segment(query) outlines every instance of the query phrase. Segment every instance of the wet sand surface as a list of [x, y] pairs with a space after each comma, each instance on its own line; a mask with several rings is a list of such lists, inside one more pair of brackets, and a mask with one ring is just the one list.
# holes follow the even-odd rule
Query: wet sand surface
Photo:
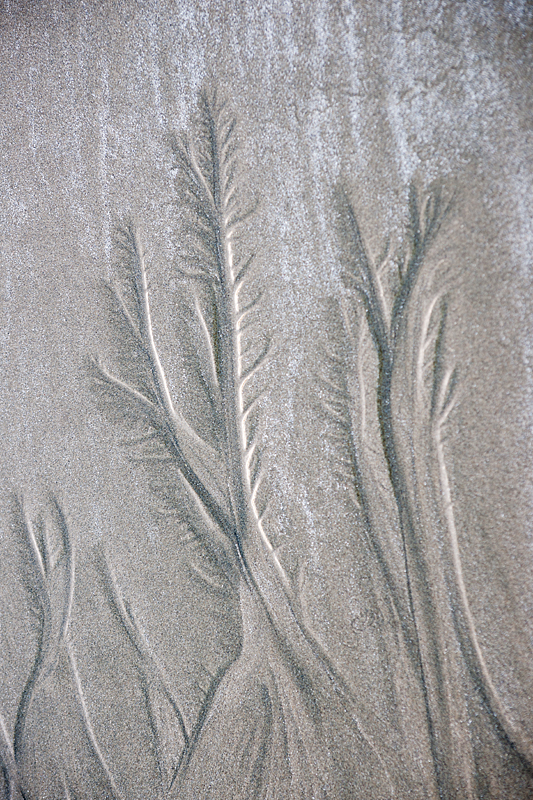
[[532, 11], [528, 3], [480, 2], [136, 2], [68, 3], [3, 2], [0, 8], [1, 146], [0, 260], [1, 418], [0, 791], [10, 798], [355, 800], [402, 798], [528, 798], [533, 796], [533, 616], [531, 451], [533, 383]]

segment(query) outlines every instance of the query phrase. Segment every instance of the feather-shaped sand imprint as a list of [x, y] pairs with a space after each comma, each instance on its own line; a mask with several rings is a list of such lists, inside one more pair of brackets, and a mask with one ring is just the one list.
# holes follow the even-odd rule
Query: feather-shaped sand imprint
[[[187, 738], [168, 796], [172, 798], [280, 798], [390, 799], [395, 793], [378, 748], [358, 723], [356, 698], [300, 617], [298, 596], [262, 523], [261, 484], [263, 477], [258, 431], [260, 402], [256, 379], [273, 350], [270, 340], [247, 339], [247, 326], [257, 323], [254, 314], [261, 296], [251, 297], [247, 281], [255, 266], [252, 256], [237, 258], [235, 242], [252, 209], [241, 207], [235, 119], [215, 96], [201, 96], [196, 137], [172, 140], [178, 200], [189, 215], [191, 244], [186, 267], [180, 273], [198, 290], [193, 301], [197, 327], [202, 333], [203, 363], [210, 364], [209, 375], [202, 375], [202, 386], [215, 419], [216, 435], [207, 442], [174, 404], [152, 323], [149, 286], [142, 243], [133, 224], [124, 228], [121, 240], [129, 270], [130, 303], [117, 291], [116, 302], [139, 354], [139, 375], [132, 383], [96, 360], [95, 365], [101, 385], [145, 424], [151, 445], [166, 456], [190, 495], [202, 522], [197, 533], [209, 559], [240, 602], [243, 628], [242, 653], [226, 672], [214, 679], [195, 728]], [[123, 622], [129, 626], [128, 613], [122, 610]]]
[[[340, 228], [343, 242], [344, 278], [348, 293], [348, 305], [359, 306], [363, 314], [344, 313], [346, 329], [361, 354], [366, 336], [373, 342], [377, 364], [374, 399], [381, 445], [373, 460], [384, 459], [387, 466], [389, 490], [394, 497], [401, 539], [406, 596], [387, 552], [386, 542], [380, 543], [383, 533], [373, 527], [373, 543], [392, 601], [402, 620], [402, 627], [418, 689], [424, 703], [426, 736], [430, 743], [433, 767], [428, 774], [428, 797], [478, 798], [474, 742], [470, 727], [469, 695], [478, 692], [530, 772], [533, 761], [533, 742], [504, 706], [484, 660], [465, 586], [444, 448], [446, 426], [457, 403], [457, 368], [448, 366], [444, 344], [448, 306], [445, 292], [436, 292], [428, 303], [427, 298], [434, 274], [423, 265], [452, 203], [444, 204], [441, 189], [430, 192], [421, 204], [416, 187], [410, 186], [405, 253], [374, 260], [368, 255], [352, 204], [343, 192], [340, 198]], [[354, 436], [354, 424], [348, 430], [358, 445], [356, 459], [365, 459], [364, 436]], [[358, 497], [364, 498], [371, 490], [357, 470]], [[356, 381], [360, 395], [364, 381], [364, 374]], [[466, 681], [463, 660], [471, 674], [471, 682]], [[358, 407], [364, 409], [365, 395], [358, 397]], [[443, 547], [438, 526], [445, 529]]]

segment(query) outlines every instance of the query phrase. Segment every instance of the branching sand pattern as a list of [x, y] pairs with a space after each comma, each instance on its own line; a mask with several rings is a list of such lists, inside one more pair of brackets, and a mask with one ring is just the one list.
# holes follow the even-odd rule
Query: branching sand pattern
[[[251, 212], [240, 208], [234, 131], [236, 123], [216, 97], [201, 97], [197, 141], [175, 139], [172, 143], [180, 201], [190, 210], [195, 252], [182, 273], [189, 279], [208, 286], [208, 301], [198, 292], [194, 305], [211, 371], [204, 385], [217, 421], [217, 446], [204, 440], [174, 405], [152, 326], [148, 282], [142, 245], [133, 224], [122, 230], [121, 243], [130, 271], [130, 305], [116, 289], [116, 302], [132, 334], [131, 339], [144, 356], [144, 372], [133, 386], [96, 361], [99, 379], [119, 403], [127, 402], [145, 419], [151, 457], [169, 458], [189, 491], [205, 524], [197, 528], [207, 555], [240, 600], [243, 620], [242, 654], [224, 675], [216, 676], [195, 729], [184, 738], [184, 748], [170, 788], [170, 797], [250, 797], [270, 793], [282, 797], [367, 797], [370, 790], [377, 797], [392, 797], [393, 787], [376, 747], [358, 723], [356, 705], [348, 686], [298, 615], [298, 599], [277, 553], [263, 527], [257, 492], [262, 478], [260, 447], [256, 438], [260, 395], [253, 380], [272, 352], [269, 340], [257, 350], [247, 344], [245, 333], [261, 297], [244, 300], [247, 275], [253, 270], [253, 257], [235, 258], [234, 239]], [[341, 738], [349, 736], [353, 749], [348, 759], [341, 755]], [[234, 733], [230, 742], [225, 734], [228, 729]], [[128, 626], [128, 616], [123, 608], [122, 617]]]
[[[213, 436], [201, 435], [174, 399], [152, 317], [151, 290], [142, 238], [131, 220], [116, 233], [126, 279], [109, 287], [124, 330], [123, 351], [134, 365], [127, 375], [95, 358], [92, 363], [97, 384], [113, 408], [134, 419], [141, 434], [132, 442], [140, 452], [140, 460], [157, 466], [162, 479], [156, 488], [161, 511], [187, 517], [182, 545], [189, 548], [192, 569], [211, 591], [235, 598], [243, 618], [241, 654], [225, 669], [214, 675], [204, 666], [208, 680], [199, 717], [191, 723], [163, 665], [120, 586], [109, 557], [100, 557], [100, 571], [108, 603], [136, 659], [162, 795], [169, 800], [248, 800], [253, 797], [280, 800], [388, 800], [399, 795], [379, 746], [360, 722], [363, 699], [354, 693], [308, 626], [298, 590], [263, 522], [266, 508], [261, 437], [261, 370], [271, 357], [274, 343], [257, 335], [261, 294], [251, 295], [254, 255], [240, 255], [239, 233], [255, 208], [242, 206], [235, 119], [214, 93], [200, 96], [195, 137], [171, 140], [177, 200], [188, 221], [189, 240], [180, 274], [191, 292], [198, 351], [206, 368], [194, 375], [213, 421]], [[339, 480], [350, 494], [398, 633], [381, 632], [398, 654], [421, 711], [420, 738], [427, 743], [426, 797], [478, 798], [475, 756], [469, 728], [469, 691], [478, 692], [528, 766], [533, 758], [533, 743], [504, 707], [484, 658], [468, 599], [445, 455], [446, 428], [457, 402], [458, 371], [448, 365], [445, 343], [448, 308], [446, 292], [432, 290], [435, 269], [426, 267], [428, 254], [451, 208], [438, 188], [421, 201], [414, 185], [410, 188], [403, 252], [372, 258], [367, 251], [354, 208], [345, 190], [338, 193], [337, 206], [345, 292], [341, 302], [345, 341], [324, 356], [321, 394], [335, 448]], [[74, 599], [74, 553], [65, 515], [54, 498], [49, 517], [34, 524], [19, 501], [16, 512], [34, 565], [37, 630], [36, 656], [21, 697], [12, 734], [0, 716], [0, 757], [9, 800], [37, 797], [23, 777], [28, 718], [37, 689], [56, 671], [61, 654], [66, 658], [86, 740], [98, 769], [100, 789], [116, 800], [123, 798], [94, 732], [69, 631]], [[79, 796], [65, 769], [61, 778], [64, 798]], [[437, 545], [435, 530], [446, 530], [445, 546]], [[390, 545], [397, 530], [400, 564]], [[184, 509], [182, 488], [190, 496], [191, 506]]]

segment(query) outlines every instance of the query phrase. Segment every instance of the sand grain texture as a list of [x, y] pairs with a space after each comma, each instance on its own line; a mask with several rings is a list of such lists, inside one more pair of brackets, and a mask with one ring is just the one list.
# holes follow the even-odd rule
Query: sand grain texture
[[0, 499], [0, 793], [13, 800], [43, 798], [337, 800], [407, 798], [525, 799], [533, 796], [531, 455], [533, 384], [532, 13], [528, 2], [234, 2], [46, 2], [0, 4], [0, 185], [1, 494]]

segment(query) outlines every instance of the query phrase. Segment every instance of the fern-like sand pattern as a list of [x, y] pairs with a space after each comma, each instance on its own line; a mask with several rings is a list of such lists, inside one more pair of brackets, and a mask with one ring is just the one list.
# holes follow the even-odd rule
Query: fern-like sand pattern
[[[128, 307], [118, 292], [115, 299], [146, 359], [146, 372], [141, 381], [144, 390], [129, 384], [98, 361], [94, 362], [101, 382], [116, 398], [137, 408], [177, 468], [205, 523], [200, 534], [203, 544], [240, 599], [243, 618], [243, 653], [211, 689], [196, 727], [185, 746], [169, 797], [246, 797], [269, 794], [275, 785], [277, 797], [367, 797], [371, 789], [376, 797], [391, 798], [395, 792], [377, 748], [358, 721], [355, 700], [343, 679], [297, 613], [298, 598], [277, 552], [265, 532], [257, 497], [262, 476], [260, 444], [256, 437], [260, 398], [254, 381], [273, 350], [269, 340], [257, 350], [250, 349], [245, 336], [261, 297], [247, 298], [247, 277], [255, 265], [252, 257], [236, 259], [233, 244], [238, 227], [244, 224], [251, 211], [240, 207], [234, 131], [237, 123], [215, 97], [201, 96], [197, 143], [175, 139], [172, 144], [180, 199], [190, 210], [195, 249], [194, 263], [182, 269], [183, 276], [209, 286], [209, 306], [196, 297], [195, 308], [211, 368], [211, 406], [218, 409], [219, 448], [204, 441], [174, 406], [152, 327], [148, 284], [143, 249], [133, 224], [122, 232], [122, 245], [131, 270], [134, 305]], [[255, 731], [263, 743], [251, 764], [246, 731]], [[349, 731], [354, 750], [347, 757], [338, 751], [340, 738]], [[234, 731], [235, 741], [227, 741], [227, 728]], [[256, 710], [245, 715], [247, 699]], [[249, 669], [260, 658], [261, 666], [256, 672]]]
[[[115, 409], [124, 409], [142, 431], [134, 442], [142, 462], [158, 465], [169, 489], [159, 490], [164, 510], [188, 518], [180, 544], [188, 549], [191, 571], [210, 591], [233, 598], [241, 613], [242, 641], [239, 656], [215, 675], [204, 665], [203, 702], [196, 720], [189, 720], [182, 700], [118, 581], [111, 558], [99, 555], [100, 574], [108, 605], [137, 666], [162, 796], [168, 800], [389, 800], [400, 796], [379, 744], [361, 722], [366, 698], [357, 696], [308, 625], [301, 596], [301, 576], [295, 581], [269, 536], [265, 516], [268, 503], [261, 434], [261, 377], [278, 344], [258, 332], [262, 293], [251, 293], [258, 278], [254, 255], [244, 253], [239, 235], [256, 206], [243, 206], [236, 119], [214, 93], [201, 94], [194, 137], [174, 137], [171, 142], [177, 201], [188, 223], [179, 273], [191, 294], [198, 352], [206, 368], [195, 376], [214, 423], [213, 434], [201, 435], [174, 397], [153, 318], [149, 263], [138, 226], [129, 219], [116, 233], [127, 280], [108, 287], [126, 333], [123, 346], [136, 368], [127, 375], [95, 358], [91, 360], [96, 383]], [[469, 731], [469, 692], [479, 693], [529, 770], [533, 759], [533, 743], [505, 707], [485, 661], [465, 583], [445, 449], [446, 432], [458, 402], [458, 370], [449, 364], [446, 348], [447, 292], [433, 290], [438, 265], [431, 267], [431, 250], [453, 206], [440, 187], [429, 192], [422, 201], [414, 184], [408, 194], [408, 216], [402, 253], [370, 257], [347, 188], [338, 192], [337, 203], [344, 292], [340, 304], [344, 341], [324, 354], [320, 397], [337, 461], [336, 476], [349, 497], [380, 581], [380, 632], [388, 648], [398, 648], [421, 713], [419, 723], [426, 797], [477, 799], [474, 747]], [[65, 658], [84, 740], [97, 769], [99, 789], [114, 800], [126, 800], [95, 732], [83, 686], [70, 627], [75, 595], [75, 553], [62, 505], [52, 497], [50, 517], [33, 523], [20, 499], [15, 510], [33, 566], [37, 624], [36, 655], [21, 696], [12, 732], [0, 714], [0, 761], [9, 800], [30, 800], [39, 796], [25, 765], [31, 742], [29, 720], [37, 693]], [[65, 763], [59, 779], [63, 798], [79, 797]], [[440, 552], [433, 532], [439, 524], [446, 528], [446, 547]], [[396, 530], [401, 564], [389, 544]], [[438, 597], [452, 596], [454, 608], [443, 608]], [[466, 683], [458, 652], [468, 667], [471, 683]], [[183, 488], [192, 503], [183, 503]]]

